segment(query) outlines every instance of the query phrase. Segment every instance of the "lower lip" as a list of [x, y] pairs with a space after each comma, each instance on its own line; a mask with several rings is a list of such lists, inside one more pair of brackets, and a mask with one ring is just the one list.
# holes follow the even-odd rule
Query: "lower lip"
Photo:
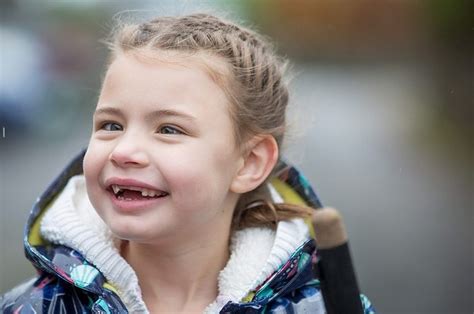
[[114, 206], [121, 211], [128, 212], [133, 212], [145, 210], [157, 205], [163, 202], [169, 196], [167, 195], [162, 197], [145, 199], [125, 200], [118, 199], [113, 192], [107, 191], [108, 194]]

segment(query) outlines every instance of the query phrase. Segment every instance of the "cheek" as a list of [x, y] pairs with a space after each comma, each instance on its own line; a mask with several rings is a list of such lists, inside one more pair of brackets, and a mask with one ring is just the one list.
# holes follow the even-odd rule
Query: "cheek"
[[97, 209], [101, 207], [98, 201], [100, 198], [101, 188], [99, 182], [100, 174], [103, 164], [100, 159], [100, 155], [96, 153], [96, 151], [93, 146], [90, 145], [84, 157], [83, 166], [84, 175], [86, 183], [87, 193], [90, 200], [93, 206]]
[[100, 161], [97, 157], [99, 156], [95, 153], [93, 147], [90, 146], [87, 151], [84, 157], [83, 166], [84, 175], [88, 186], [95, 183], [97, 181], [100, 165]]
[[89, 178], [96, 177], [96, 181], [106, 163], [108, 158], [108, 154], [109, 148], [106, 144], [91, 139], [88, 146], [84, 159], [83, 163], [84, 175]]
[[233, 165], [230, 158], [224, 154], [215, 153], [198, 156], [194, 155], [194, 158], [184, 163], [180, 163], [173, 166], [164, 167], [163, 170], [173, 196], [173, 198], [179, 207], [192, 211], [204, 207], [208, 209], [216, 209], [221, 206], [229, 191], [230, 184], [233, 177]]
[[205, 199], [207, 194], [211, 193], [209, 185], [213, 182], [209, 179], [210, 173], [201, 167], [178, 167], [174, 172], [171, 168], [165, 169], [170, 175], [165, 175], [172, 193], [173, 199], [181, 203], [196, 203], [200, 199]]

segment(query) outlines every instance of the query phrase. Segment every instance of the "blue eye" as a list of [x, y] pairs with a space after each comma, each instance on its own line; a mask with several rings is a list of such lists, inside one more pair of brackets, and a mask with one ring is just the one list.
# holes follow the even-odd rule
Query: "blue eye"
[[176, 128], [171, 126], [164, 126], [160, 128], [159, 127], [158, 133], [171, 135], [178, 134], [183, 134], [183, 132], [182, 132]]
[[123, 130], [122, 126], [116, 123], [111, 122], [107, 122], [103, 124], [102, 125], [100, 128], [106, 131], [121, 131]]

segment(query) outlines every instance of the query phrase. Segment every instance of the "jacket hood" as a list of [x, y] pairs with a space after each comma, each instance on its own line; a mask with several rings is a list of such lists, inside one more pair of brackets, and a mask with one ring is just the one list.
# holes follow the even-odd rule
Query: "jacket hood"
[[[137, 278], [133, 270], [121, 257], [113, 244], [114, 238], [88, 201], [85, 190], [82, 166], [85, 148], [75, 157], [53, 181], [35, 202], [25, 228], [24, 239], [25, 254], [38, 270], [52, 274], [79, 288], [98, 295], [106, 293], [116, 296], [115, 306], [125, 308], [132, 312], [148, 312], [142, 300]], [[226, 266], [219, 275], [219, 297], [207, 308], [206, 313], [227, 312], [237, 308], [259, 309], [267, 302], [306, 283], [311, 276], [311, 259], [316, 247], [309, 234], [314, 235], [309, 222], [302, 219], [295, 219], [290, 221], [280, 221], [275, 232], [267, 228], [249, 228], [237, 231], [231, 236], [231, 256]], [[296, 169], [282, 160], [277, 166], [270, 184], [270, 190], [274, 201], [308, 205], [315, 208], [321, 207], [319, 200], [308, 182]], [[112, 268], [110, 259], [117, 259]]]

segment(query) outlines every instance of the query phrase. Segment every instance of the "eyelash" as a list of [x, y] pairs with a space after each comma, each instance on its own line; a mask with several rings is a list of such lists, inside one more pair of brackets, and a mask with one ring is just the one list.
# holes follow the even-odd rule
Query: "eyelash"
[[174, 130], [173, 131], [173, 133], [163, 133], [161, 134], [174, 135], [184, 134], [184, 132], [183, 132], [179, 129], [173, 126], [169, 125], [164, 125], [160, 127], [159, 130], [162, 130], [166, 128]]
[[123, 131], [123, 128], [117, 123], [108, 121], [104, 121], [106, 122], [101, 123], [99, 127], [99, 130], [104, 130], [109, 132], [113, 132], [114, 131], [105, 129], [105, 126], [110, 125], [116, 125], [120, 126], [120, 129], [121, 127]]
[[[164, 128], [173, 130], [172, 133], [162, 133], [160, 134], [171, 135], [176, 135], [183, 134], [185, 133], [178, 128], [171, 125], [163, 125], [157, 130], [159, 131], [164, 129], [166, 129]], [[123, 129], [121, 125], [115, 122], [113, 122], [107, 121], [100, 124], [99, 130], [104, 130], [108, 132], [113, 132], [118, 130], [109, 130], [105, 129], [105, 126], [110, 125], [118, 125], [122, 129], [117, 131], [122, 131]]]

